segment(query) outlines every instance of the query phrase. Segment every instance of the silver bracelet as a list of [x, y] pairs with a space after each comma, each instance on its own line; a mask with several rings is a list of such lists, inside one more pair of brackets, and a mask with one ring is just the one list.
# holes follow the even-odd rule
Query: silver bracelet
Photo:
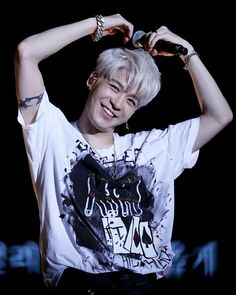
[[194, 50], [192, 53], [186, 56], [184, 68], [185, 70], [189, 70], [189, 66], [191, 57], [195, 55], [199, 56], [199, 53]]
[[91, 36], [92, 36], [92, 40], [95, 42], [99, 41], [102, 37], [104, 29], [104, 20], [102, 15], [96, 15], [96, 17], [97, 27], [95, 31]]

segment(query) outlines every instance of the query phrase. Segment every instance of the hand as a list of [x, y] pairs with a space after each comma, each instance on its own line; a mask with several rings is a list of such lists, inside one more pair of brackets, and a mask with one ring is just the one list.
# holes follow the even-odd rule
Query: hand
[[124, 35], [123, 41], [125, 45], [131, 38], [133, 34], [133, 29], [134, 29], [133, 25], [124, 18], [119, 14], [115, 14], [113, 15], [104, 17], [104, 27], [103, 36], [109, 35], [113, 35], [120, 31], [124, 34]]
[[146, 38], [144, 46], [146, 51], [147, 51], [153, 56], [161, 55], [166, 56], [173, 56], [174, 54], [162, 51], [159, 51], [155, 48], [154, 47], [156, 43], [160, 40], [169, 41], [173, 43], [179, 44], [183, 46], [188, 49], [188, 53], [193, 51], [193, 47], [185, 40], [172, 32], [165, 26], [161, 26], [160, 28], [155, 31], [147, 33], [147, 38]]

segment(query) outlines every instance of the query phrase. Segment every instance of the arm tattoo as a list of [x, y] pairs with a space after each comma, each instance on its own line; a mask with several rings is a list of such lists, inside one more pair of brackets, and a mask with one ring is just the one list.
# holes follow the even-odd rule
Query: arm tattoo
[[32, 105], [29, 104], [31, 100], [37, 100], [37, 104], [41, 103], [41, 101], [43, 97], [43, 93], [37, 96], [26, 98], [24, 98], [26, 99], [19, 102], [19, 107], [25, 108], [26, 109], [32, 106]]

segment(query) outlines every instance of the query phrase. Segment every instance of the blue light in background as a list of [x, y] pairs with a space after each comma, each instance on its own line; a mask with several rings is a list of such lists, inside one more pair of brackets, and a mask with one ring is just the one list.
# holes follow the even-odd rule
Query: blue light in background
[[[167, 273], [166, 278], [179, 279], [183, 277], [186, 273], [193, 272], [197, 270], [201, 267], [203, 270], [201, 276], [204, 277], [212, 277], [217, 273], [218, 269], [218, 241], [210, 241], [203, 245], [194, 248], [189, 250], [183, 242], [178, 240], [172, 241], [172, 246], [175, 253], [173, 264], [169, 272]], [[40, 254], [38, 244], [35, 242], [30, 240], [25, 242], [21, 245], [14, 245], [8, 246], [2, 241], [0, 241], [0, 275], [7, 274], [11, 270], [22, 268], [26, 269], [28, 274], [33, 273], [40, 274]]]

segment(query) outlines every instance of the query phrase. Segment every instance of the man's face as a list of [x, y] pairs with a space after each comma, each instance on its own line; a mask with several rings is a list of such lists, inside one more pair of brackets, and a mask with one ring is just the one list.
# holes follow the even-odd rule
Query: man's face
[[127, 90], [127, 75], [126, 71], [122, 70], [116, 72], [115, 76], [111, 79], [97, 78], [95, 73], [92, 74], [88, 80], [88, 84], [90, 91], [88, 99], [85, 107], [88, 118], [90, 122], [94, 126], [99, 130], [103, 132], [109, 132], [113, 131], [115, 127], [128, 121], [128, 120], [133, 114], [137, 109], [138, 105], [137, 94], [137, 89], [133, 90]]

